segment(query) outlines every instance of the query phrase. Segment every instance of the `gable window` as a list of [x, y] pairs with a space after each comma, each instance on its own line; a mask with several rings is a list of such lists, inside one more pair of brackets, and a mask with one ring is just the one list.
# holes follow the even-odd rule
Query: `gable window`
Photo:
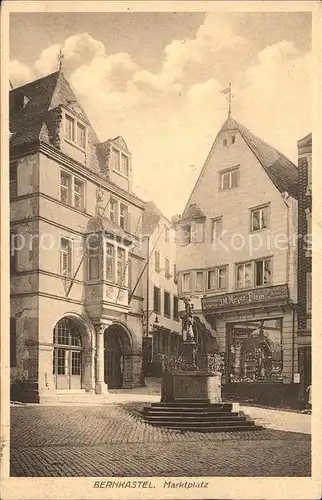
[[66, 238], [61, 238], [60, 241], [60, 274], [67, 277], [71, 277], [72, 275], [72, 241]]
[[272, 260], [270, 259], [262, 259], [264, 260], [259, 260], [255, 262], [255, 284], [256, 286], [260, 286], [271, 283], [272, 273]]
[[17, 195], [17, 162], [12, 163], [9, 168], [10, 184], [10, 198], [16, 197]]
[[75, 141], [75, 120], [70, 116], [66, 114], [65, 117], [65, 137], [69, 140], [73, 142]]
[[200, 243], [204, 241], [204, 222], [196, 222], [195, 226], [194, 237], [194, 242], [196, 243]]
[[84, 198], [85, 186], [84, 182], [72, 175], [64, 171], [61, 171], [60, 176], [60, 200], [64, 203], [74, 207], [79, 210], [84, 210], [85, 208]]
[[252, 232], [268, 228], [269, 208], [269, 206], [265, 206], [254, 209], [251, 210], [251, 230]]
[[220, 184], [220, 189], [223, 191], [231, 189], [238, 187], [239, 183], [239, 168], [235, 168], [228, 171], [224, 172], [221, 173]]
[[157, 251], [155, 251], [155, 271], [159, 272], [160, 270], [160, 253]]
[[222, 233], [222, 217], [219, 217], [212, 220], [212, 242], [214, 242], [219, 238]]
[[210, 290], [223, 290], [227, 289], [228, 285], [227, 275], [228, 267], [226, 266], [222, 266], [208, 271], [207, 276], [207, 289]]
[[84, 150], [86, 149], [86, 126], [77, 119], [71, 116], [65, 112], [64, 123], [65, 121], [65, 139], [68, 141], [73, 143], [81, 149]]
[[170, 305], [170, 293], [165, 291], [164, 292], [164, 316], [170, 318], [171, 314], [170, 313], [171, 306]]
[[307, 273], [306, 276], [306, 309], [307, 313], [310, 313], [312, 309], [312, 280], [311, 273]]
[[79, 146], [83, 149], [85, 149], [86, 143], [86, 130], [85, 126], [78, 122], [77, 123], [77, 128], [76, 141], [78, 145]]
[[250, 261], [249, 263], [241, 264], [237, 265], [236, 282], [236, 287], [237, 289], [248, 288], [253, 286], [253, 279], [252, 264]]
[[182, 291], [183, 293], [191, 291], [191, 277], [190, 273], [183, 273], [182, 276]]
[[182, 226], [182, 241], [184, 245], [191, 243], [191, 224], [186, 224], [188, 225]]
[[154, 312], [160, 314], [161, 305], [160, 302], [161, 302], [160, 299], [161, 298], [160, 293], [160, 288], [154, 286]]
[[198, 291], [203, 291], [204, 289], [204, 272], [202, 271], [197, 271], [196, 273], [196, 277], [195, 290]]
[[235, 135], [232, 135], [231, 142], [233, 145], [235, 142]]
[[17, 364], [17, 352], [16, 331], [16, 318], [11, 317], [10, 320], [10, 366], [14, 368]]
[[178, 298], [177, 296], [173, 296], [173, 319], [178, 320], [179, 320], [179, 311], [178, 302]]
[[122, 153], [121, 154], [121, 171], [124, 175], [128, 176], [129, 172], [129, 160], [127, 156]]
[[90, 280], [94, 280], [99, 279], [99, 247], [98, 240], [93, 238], [92, 240], [88, 240], [88, 279]]

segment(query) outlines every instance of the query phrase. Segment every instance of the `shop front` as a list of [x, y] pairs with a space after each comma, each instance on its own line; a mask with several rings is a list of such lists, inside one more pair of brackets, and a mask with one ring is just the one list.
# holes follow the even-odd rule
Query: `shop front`
[[293, 382], [296, 380], [297, 364], [297, 348], [295, 334], [295, 309], [289, 298], [287, 284], [259, 289], [202, 298], [203, 313], [206, 318], [216, 329], [220, 351], [225, 354], [225, 373], [223, 379], [223, 392], [233, 399], [247, 400], [263, 404], [282, 405], [297, 402], [299, 385]]

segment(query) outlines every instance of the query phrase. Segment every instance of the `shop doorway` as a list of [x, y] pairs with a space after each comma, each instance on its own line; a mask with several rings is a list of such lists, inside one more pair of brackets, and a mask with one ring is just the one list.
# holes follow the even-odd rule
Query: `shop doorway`
[[104, 337], [104, 378], [109, 388], [113, 389], [122, 388], [123, 384], [124, 362], [124, 348], [122, 334], [119, 327], [111, 327], [106, 330]]

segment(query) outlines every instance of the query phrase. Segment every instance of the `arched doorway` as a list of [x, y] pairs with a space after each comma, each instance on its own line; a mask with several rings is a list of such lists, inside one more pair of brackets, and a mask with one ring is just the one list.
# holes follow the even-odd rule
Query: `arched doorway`
[[69, 318], [63, 318], [55, 325], [53, 333], [54, 352], [53, 353], [53, 373], [55, 380], [56, 389], [80, 389], [82, 386], [82, 370], [83, 360], [82, 329], [78, 322]]
[[128, 353], [130, 349], [130, 341], [127, 333], [121, 325], [112, 325], [105, 331], [104, 338], [104, 380], [108, 387], [112, 389], [123, 388], [125, 365], [125, 353]]

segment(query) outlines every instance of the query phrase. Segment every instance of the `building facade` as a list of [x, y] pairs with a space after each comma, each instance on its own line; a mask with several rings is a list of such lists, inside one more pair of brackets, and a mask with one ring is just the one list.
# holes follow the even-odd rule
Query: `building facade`
[[139, 385], [142, 365], [142, 315], [143, 293], [142, 282], [138, 285], [134, 294], [130, 294], [132, 283], [136, 283], [144, 264], [144, 254], [137, 242], [142, 231], [143, 202], [132, 192], [132, 174], [131, 155], [124, 140], [120, 137], [101, 143], [61, 70], [45, 77], [10, 91], [10, 217], [11, 239], [11, 369], [12, 397], [18, 397], [25, 401], [40, 402], [55, 401], [61, 392], [77, 390], [100, 394], [105, 393], [108, 387], [133, 387]]
[[309, 134], [298, 141], [298, 160], [299, 182], [298, 217], [298, 326], [299, 361], [300, 383], [300, 396], [303, 401], [307, 401], [307, 394], [306, 389], [311, 383], [311, 321], [312, 299], [312, 280], [311, 276], [312, 270], [311, 240], [312, 228], [312, 134]]
[[176, 252], [175, 232], [170, 221], [165, 217], [153, 202], [146, 202], [143, 217], [143, 245], [145, 258], [147, 263], [143, 277], [144, 313], [144, 336], [143, 340], [145, 348], [144, 353], [144, 375], [160, 375], [162, 371], [163, 360], [167, 361], [171, 357], [179, 354], [182, 339], [181, 330], [181, 322], [179, 318], [179, 309], [177, 285]]
[[298, 391], [298, 385], [294, 383], [298, 369], [298, 360], [296, 324], [297, 282], [297, 216], [298, 176], [297, 167], [278, 151], [260, 139], [229, 115], [214, 142], [178, 225], [182, 237], [177, 252], [180, 296], [191, 296], [195, 303], [195, 314], [215, 340], [225, 362], [223, 379], [224, 389], [232, 395], [243, 395], [253, 399], [262, 400], [287, 398], [289, 393]]

